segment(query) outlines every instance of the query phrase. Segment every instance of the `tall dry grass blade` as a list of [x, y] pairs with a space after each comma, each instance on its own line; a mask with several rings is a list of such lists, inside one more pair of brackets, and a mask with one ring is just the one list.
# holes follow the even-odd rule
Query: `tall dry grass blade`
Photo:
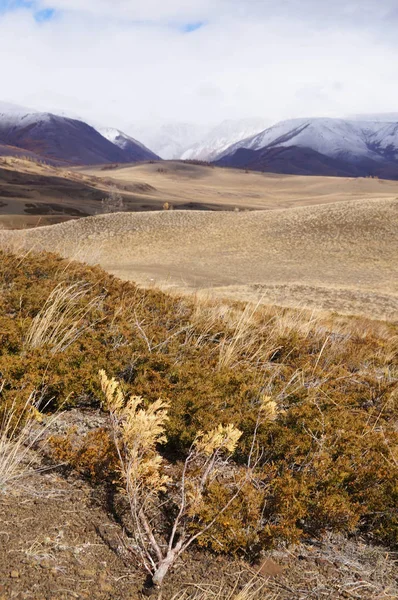
[[99, 304], [102, 298], [97, 296], [89, 301], [87, 297], [90, 289], [87, 284], [78, 283], [67, 286], [59, 284], [51, 293], [42, 309], [33, 320], [30, 326], [25, 339], [25, 349], [37, 348], [46, 345], [51, 345], [53, 354], [64, 351], [75, 341], [79, 338], [86, 329], [93, 324], [86, 324], [86, 318]]
[[235, 326], [231, 335], [223, 339], [220, 345], [220, 352], [218, 365], [219, 369], [231, 367], [241, 354], [246, 354], [250, 355], [250, 359], [254, 360], [255, 356], [261, 351], [262, 345], [259, 341], [259, 330], [253, 326], [255, 316], [260, 305], [260, 301], [255, 305], [247, 304], [245, 308], [238, 318]]
[[[37, 443], [41, 440], [54, 422], [58, 418], [58, 414], [49, 418], [44, 426], [39, 426], [37, 416], [40, 402], [36, 401], [35, 394], [31, 393], [22, 409], [18, 409], [15, 399], [9, 407], [4, 410], [0, 425], [0, 494], [14, 488], [16, 484], [27, 477], [33, 470], [34, 459], [32, 455], [32, 451]], [[0, 385], [0, 394], [4, 387]]]

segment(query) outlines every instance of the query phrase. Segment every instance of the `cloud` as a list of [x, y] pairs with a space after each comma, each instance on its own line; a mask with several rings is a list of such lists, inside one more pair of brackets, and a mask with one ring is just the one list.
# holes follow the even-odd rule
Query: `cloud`
[[258, 116], [275, 120], [300, 116], [337, 116], [350, 113], [392, 111], [398, 106], [398, 43], [394, 35], [398, 21], [396, 0], [360, 1], [289, 0], [278, 2], [267, 0], [166, 0], [44, 0], [18, 3], [0, 0], [0, 76], [7, 84], [0, 99], [41, 109], [67, 111], [90, 121], [127, 128], [134, 134], [132, 125], [144, 122], [181, 121], [212, 123], [225, 119]]

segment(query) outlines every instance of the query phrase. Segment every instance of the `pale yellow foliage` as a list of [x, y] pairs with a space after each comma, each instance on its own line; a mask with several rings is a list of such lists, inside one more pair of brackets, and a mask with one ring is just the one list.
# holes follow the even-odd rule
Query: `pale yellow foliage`
[[132, 396], [127, 403], [124, 412], [124, 420], [122, 426], [122, 434], [126, 445], [131, 450], [138, 447], [155, 449], [156, 444], [166, 443], [167, 439], [165, 435], [165, 424], [168, 419], [168, 410], [169, 404], [160, 399], [153, 403], [146, 409], [140, 407], [143, 401], [142, 397]]
[[100, 371], [101, 386], [106, 399], [104, 406], [111, 414], [122, 444], [123, 471], [128, 487], [136, 490], [144, 488], [152, 493], [163, 491], [170, 479], [161, 473], [163, 460], [157, 451], [157, 445], [166, 443], [167, 439], [165, 435], [165, 424], [168, 419], [168, 403], [160, 399], [146, 408], [141, 407], [143, 400], [140, 396], [131, 396], [126, 402], [119, 384], [116, 379], [107, 377], [105, 371]]
[[236, 449], [239, 440], [243, 433], [231, 424], [225, 426], [220, 424], [214, 429], [206, 433], [200, 432], [198, 434], [195, 441], [195, 446], [198, 451], [210, 456], [217, 451], [226, 451], [232, 454]]
[[[180, 554], [186, 550], [197, 538], [210, 528], [238, 495], [239, 489], [218, 513], [210, 523], [203, 525], [202, 531], [190, 533], [189, 526], [202, 504], [206, 487], [213, 480], [221, 464], [226, 465], [236, 449], [242, 432], [231, 424], [221, 425], [206, 433], [199, 432], [184, 465], [181, 480], [173, 480], [164, 474], [163, 459], [158, 450], [159, 445], [167, 443], [165, 428], [168, 417], [169, 404], [160, 399], [145, 408], [142, 397], [132, 396], [126, 401], [117, 379], [109, 378], [102, 369], [99, 373], [103, 392], [105, 396], [104, 408], [109, 411], [113, 434], [121, 465], [121, 471], [124, 478], [128, 497], [135, 526], [135, 541], [138, 553], [151, 576], [154, 585], [161, 586], [165, 576]], [[159, 539], [152, 525], [153, 512], [161, 510], [164, 499], [159, 496], [159, 492], [166, 491], [172, 487], [177, 491], [177, 510], [167, 546]], [[222, 457], [222, 453], [230, 454], [226, 457]]]
[[260, 411], [261, 418], [266, 420], [271, 421], [276, 419], [278, 415], [278, 406], [276, 402], [272, 398], [268, 396], [264, 396], [261, 398]]
[[123, 408], [124, 402], [124, 397], [119, 384], [115, 378], [109, 379], [106, 374], [105, 370], [100, 370], [99, 372], [101, 387], [105, 397], [105, 400], [102, 404], [104, 409], [117, 413]]

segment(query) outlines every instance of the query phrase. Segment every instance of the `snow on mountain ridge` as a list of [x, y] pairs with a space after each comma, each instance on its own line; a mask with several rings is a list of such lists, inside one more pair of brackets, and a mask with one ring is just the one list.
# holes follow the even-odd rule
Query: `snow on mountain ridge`
[[161, 158], [169, 160], [176, 159], [180, 159], [183, 153], [189, 148], [200, 140], [209, 131], [208, 127], [191, 123], [172, 123], [168, 124], [160, 123], [153, 123], [149, 124], [131, 125], [125, 129], [130, 134], [138, 137], [148, 147], [158, 154]]
[[233, 154], [240, 148], [255, 150], [273, 147], [291, 147], [295, 146], [314, 150], [319, 153], [332, 158], [345, 158], [351, 160], [366, 158], [379, 161], [384, 159], [379, 150], [389, 149], [398, 153], [398, 123], [392, 123], [365, 121], [351, 121], [342, 119], [324, 118], [310, 118], [306, 119], [294, 119], [280, 122], [258, 134], [232, 145], [221, 154], [220, 158]]
[[124, 133], [118, 129], [109, 127], [105, 128], [101, 128], [103, 127], [97, 129], [100, 134], [114, 144], [120, 148], [125, 149], [131, 142], [139, 146], [143, 149], [147, 150], [146, 146], [134, 138]]
[[5, 146], [18, 148], [33, 152], [49, 160], [59, 161], [74, 164], [98, 164], [114, 162], [127, 163], [158, 159], [158, 156], [149, 150], [142, 144], [118, 130], [107, 129], [104, 135], [85, 121], [47, 112], [30, 112], [23, 108], [3, 103], [0, 107], [0, 143]]
[[194, 160], [215, 161], [228, 148], [235, 143], [246, 139], [261, 131], [268, 122], [264, 119], [245, 119], [240, 121], [234, 120], [227, 120], [211, 130], [202, 140], [186, 151], [181, 155], [181, 159], [186, 160]]

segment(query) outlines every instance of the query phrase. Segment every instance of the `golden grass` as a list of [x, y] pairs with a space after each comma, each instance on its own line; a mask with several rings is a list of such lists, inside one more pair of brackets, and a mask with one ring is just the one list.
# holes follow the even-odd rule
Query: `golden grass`
[[6, 206], [0, 209], [0, 222], [7, 229], [17, 229], [49, 225], [55, 222], [63, 222], [73, 216], [98, 214], [101, 210], [101, 200], [115, 187], [123, 197], [125, 209], [129, 211], [161, 210], [165, 205], [178, 209], [226, 210], [232, 211], [288, 209], [301, 206], [310, 206], [355, 200], [372, 200], [393, 199], [398, 196], [398, 183], [394, 181], [376, 180], [364, 178], [352, 179], [348, 178], [314, 177], [268, 174], [186, 164], [172, 161], [162, 163], [127, 165], [105, 170], [101, 167], [67, 169], [38, 164], [18, 158], [0, 159], [0, 169], [18, 174], [18, 183], [8, 181], [2, 184], [6, 192]]
[[340, 312], [348, 314], [360, 314], [390, 320], [398, 319], [398, 247], [396, 241], [398, 222], [397, 200], [343, 202], [328, 205], [251, 213], [225, 213], [181, 211], [106, 215], [23, 232], [0, 232], [0, 245], [50, 250], [54, 250], [69, 258], [78, 258], [92, 264], [98, 263], [110, 272], [124, 279], [135, 281], [147, 287], [155, 285], [180, 292], [203, 290], [212, 295], [246, 301]]
[[96, 323], [87, 322], [86, 318], [101, 302], [101, 296], [88, 299], [89, 290], [86, 283], [68, 285], [58, 284], [48, 297], [42, 309], [31, 322], [25, 340], [25, 349], [34, 349], [46, 345], [51, 345], [53, 354], [64, 351], [81, 336], [88, 327], [93, 327]]
[[[14, 491], [18, 486], [23, 485], [26, 478], [35, 471], [36, 458], [32, 451], [36, 445], [45, 435], [58, 416], [49, 417], [44, 425], [40, 426], [37, 424], [43, 419], [39, 409], [41, 402], [36, 397], [35, 393], [31, 393], [22, 409], [15, 401], [8, 406], [2, 406], [2, 415], [0, 419], [0, 493]], [[4, 380], [0, 385], [0, 399], [4, 386]]]
[[144, 182], [149, 183], [153, 189], [145, 193], [146, 202], [154, 201], [159, 198], [177, 208], [190, 202], [202, 207], [245, 210], [270, 210], [324, 204], [359, 199], [397, 198], [398, 194], [398, 182], [377, 180], [362, 178], [314, 177], [258, 173], [254, 172], [246, 173], [241, 170], [219, 168], [179, 163], [175, 161], [162, 162], [161, 171], [158, 163], [152, 164], [125, 165], [111, 171], [103, 171], [98, 167], [78, 169], [74, 171], [86, 176], [109, 181], [123, 189], [131, 187], [136, 190]]

